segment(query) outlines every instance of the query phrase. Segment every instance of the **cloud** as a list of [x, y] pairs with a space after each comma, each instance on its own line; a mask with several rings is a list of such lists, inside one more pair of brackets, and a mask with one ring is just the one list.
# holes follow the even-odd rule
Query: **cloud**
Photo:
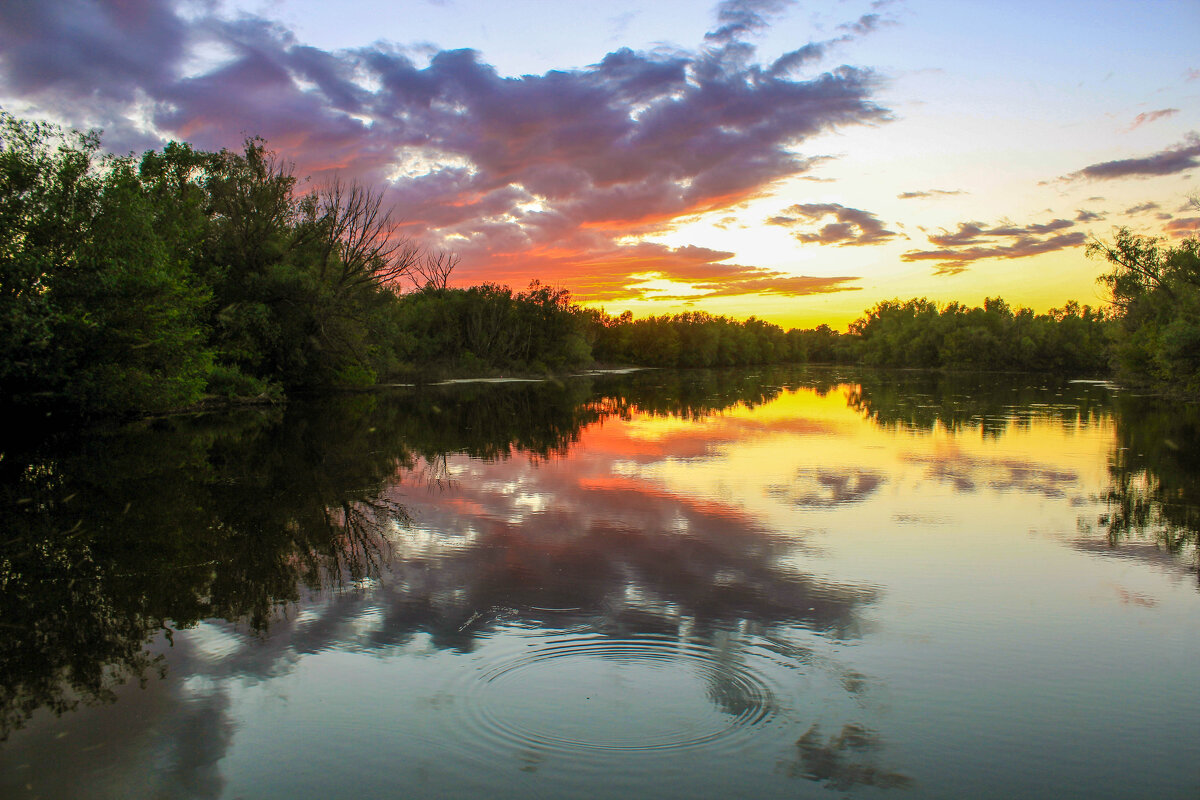
[[[222, 17], [203, 4], [185, 18], [169, 0], [16, 2], [0, 5], [0, 95], [17, 96], [77, 125], [104, 124], [106, 146], [118, 152], [158, 145], [154, 130], [205, 148], [236, 147], [247, 134], [258, 134], [316, 183], [337, 175], [385, 185], [406, 233], [431, 246], [453, 249], [464, 256], [456, 277], [465, 281], [508, 279], [522, 285], [535, 276], [575, 288], [577, 277], [590, 286], [580, 296], [602, 298], [653, 266], [637, 261], [648, 249], [629, 242], [699, 215], [723, 212], [770, 193], [779, 180], [800, 177], [826, 157], [801, 153], [805, 141], [840, 127], [887, 122], [891, 114], [874, 100], [878, 79], [868, 70], [842, 66], [801, 79], [794, 72], [823, 57], [832, 42], [810, 42], [768, 64], [754, 63], [755, 49], [743, 40], [765, 28], [791, 4], [783, 0], [728, 0], [718, 5], [716, 27], [696, 50], [615, 50], [590, 67], [514, 77], [502, 75], [472, 49], [405, 48], [383, 42], [347, 50], [323, 50], [300, 43], [288, 28], [256, 16]], [[800, 290], [817, 285], [764, 270], [745, 282], [734, 272], [731, 284], [773, 292], [788, 284]], [[679, 260], [651, 248], [665, 275]], [[875, 23], [857, 21], [863, 32]]]
[[1076, 214], [1075, 221], [1082, 223], [1104, 220], [1106, 214], [1080, 209]]
[[781, 13], [794, 0], [723, 0], [717, 7], [717, 21], [720, 27], [705, 34], [706, 40], [722, 43], [738, 40], [747, 35], [768, 27], [771, 19]]
[[610, 40], [617, 40], [626, 33], [630, 24], [637, 17], [640, 12], [629, 11], [610, 17], [608, 21], [611, 28]]
[[768, 70], [768, 74], [775, 76], [783, 76], [809, 63], [817, 61], [823, 58], [829, 48], [829, 44], [822, 42], [814, 42], [792, 51], [787, 52], [772, 63]]
[[113, 101], [132, 100], [134, 89], [158, 86], [176, 70], [189, 35], [186, 24], [167, 3], [156, 0], [132, 0], [123, 3], [74, 0], [47, 2], [40, 0], [9, 0], [0, 6], [0, 56], [7, 90], [19, 94], [50, 92], [81, 95], [96, 94]]
[[967, 192], [960, 190], [949, 190], [932, 189], [928, 190], [908, 191], [897, 194], [897, 199], [910, 199], [925, 198], [939, 196], [951, 196], [967, 194]]
[[881, 244], [897, 236], [896, 232], [887, 230], [879, 219], [869, 212], [833, 203], [823, 204], [796, 204], [786, 209], [779, 215], [766, 219], [767, 224], [789, 227], [815, 222], [830, 216], [835, 218], [836, 222], [827, 223], [817, 231], [794, 231], [793, 236], [801, 242], [849, 246]]
[[1167, 222], [1163, 229], [1169, 235], [1182, 238], [1193, 236], [1200, 232], [1200, 217], [1190, 217], [1188, 218], [1177, 218]]
[[885, 25], [894, 24], [893, 22], [884, 18], [880, 14], [874, 13], [861, 15], [855, 22], [838, 25], [838, 29], [846, 31], [850, 34], [861, 36], [874, 32]]
[[1083, 179], [1094, 180], [1104, 180], [1117, 178], [1168, 175], [1186, 171], [1200, 165], [1200, 136], [1191, 132], [1182, 143], [1145, 157], [1116, 160], [1091, 165], [1062, 177], [1066, 181]]
[[837, 277], [799, 276], [757, 268], [748, 268], [748, 272], [732, 279], [692, 284], [700, 293], [689, 295], [665, 295], [657, 299], [688, 301], [753, 294], [797, 297], [846, 291], [858, 291], [863, 287], [850, 284], [861, 278], [845, 276]]
[[1148, 112], [1144, 112], [1137, 115], [1127, 130], [1131, 131], [1144, 124], [1152, 122], [1178, 113], [1180, 109], [1174, 108], [1167, 108]]
[[954, 232], [944, 230], [939, 234], [928, 234], [927, 238], [937, 249], [907, 251], [900, 256], [904, 262], [928, 261], [937, 261], [935, 274], [952, 275], [966, 270], [972, 262], [987, 259], [1016, 259], [1061, 250], [1081, 245], [1086, 241], [1086, 235], [1080, 231], [1062, 232], [1074, 227], [1077, 222], [1056, 218], [1050, 222], [1016, 226], [1006, 221], [992, 228], [978, 222], [962, 222]]
[[1161, 207], [1157, 202], [1150, 201], [1135, 205], [1125, 210], [1123, 213], [1129, 215], [1140, 214], [1159, 209]]
[[[801, 47], [786, 53], [772, 63], [767, 72], [773, 76], [781, 76], [808, 64], [824, 58], [827, 53], [837, 45], [868, 35], [884, 27], [897, 24], [895, 20], [885, 17], [878, 13], [869, 13], [861, 16], [853, 22], [838, 25], [837, 30], [843, 31], [842, 35], [824, 41], [808, 43]], [[884, 2], [874, 2], [871, 7], [878, 11], [891, 4], [889, 0]], [[757, 3], [753, 5], [774, 6], [770, 3]]]
[[944, 246], [957, 246], [975, 244], [999, 237], [1021, 237], [1029, 235], [1042, 235], [1074, 226], [1074, 222], [1063, 219], [1056, 219], [1048, 223], [1038, 223], [1020, 227], [1007, 222], [991, 228], [985, 228], [982, 223], [974, 222], [960, 223], [956, 232], [947, 232], [943, 229], [943, 233], [927, 236], [931, 243]]
[[[490, 280], [522, 286], [530, 274], [555, 276], [555, 280], [569, 287], [575, 297], [595, 302], [651, 299], [680, 301], [751, 294], [796, 297], [862, 289], [856, 276], [803, 276], [756, 266], [730, 263], [733, 253], [694, 246], [672, 247], [648, 241], [618, 247], [602, 235], [593, 235], [590, 240], [576, 239], [546, 247], [537, 246], [490, 255]], [[691, 288], [688, 294], [672, 294], [651, 287], [649, 282], [665, 279]], [[470, 260], [476, 253], [468, 250], [463, 260]], [[491, 242], [485, 240], [481, 245], [486, 248]], [[488, 257], [482, 249], [477, 256]]]

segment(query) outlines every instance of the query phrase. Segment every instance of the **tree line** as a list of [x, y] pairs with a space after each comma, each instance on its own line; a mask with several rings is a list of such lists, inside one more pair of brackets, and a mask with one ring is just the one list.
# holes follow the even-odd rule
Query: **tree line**
[[1040, 315], [1027, 308], [1014, 309], [999, 297], [986, 299], [982, 307], [973, 308], [954, 302], [941, 307], [925, 299], [880, 302], [850, 326], [850, 335], [855, 337], [858, 359], [868, 365], [935, 368], [1048, 371], [1070, 374], [1101, 374], [1107, 370], [1109, 318], [1104, 312], [1074, 302]]
[[773, 363], [836, 362], [887, 366], [1038, 370], [1098, 375], [1114, 364], [1125, 379], [1171, 390], [1200, 390], [1200, 268], [1195, 238], [1174, 247], [1121, 230], [1113, 244], [1094, 243], [1090, 251], [1111, 261], [1112, 310], [1099, 311], [1073, 303], [1041, 315], [989, 298], [981, 309], [920, 299], [880, 302], [842, 334], [826, 326], [788, 330], [755, 318], [735, 320], [698, 311], [639, 319], [579, 307], [565, 289], [534, 283], [521, 292], [491, 283], [462, 289], [448, 286], [456, 260], [451, 254], [426, 252], [398, 233], [377, 189], [337, 181], [305, 191], [288, 164], [254, 137], [239, 151], [205, 152], [176, 141], [138, 156], [101, 155], [99, 137], [0, 113], [0, 403], [9, 409], [66, 410], [75, 415], [137, 415], [191, 406], [206, 397], [277, 398], [289, 393], [373, 384], [436, 374], [542, 373], [574, 369], [598, 362], [667, 367], [705, 367]]

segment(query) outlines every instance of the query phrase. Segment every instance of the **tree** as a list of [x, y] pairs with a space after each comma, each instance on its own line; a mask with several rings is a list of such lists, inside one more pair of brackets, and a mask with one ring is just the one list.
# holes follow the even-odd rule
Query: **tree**
[[177, 204], [163, 194], [164, 185], [145, 184], [132, 158], [100, 158], [98, 133], [65, 133], [51, 124], [23, 122], [0, 111], [0, 371], [6, 401], [20, 405], [65, 405], [78, 412], [124, 414], [163, 410], [194, 402], [205, 388], [210, 362], [199, 314], [207, 299], [206, 290], [192, 279], [188, 250], [191, 240], [179, 234]]
[[1088, 257], [1103, 257], [1114, 269], [1099, 279], [1109, 287], [1119, 323], [1115, 333], [1115, 353], [1118, 369], [1125, 380], [1162, 390], [1195, 396], [1200, 393], [1200, 240], [1192, 237], [1171, 246], [1167, 240], [1135, 234], [1127, 228], [1118, 228], [1112, 242], [1094, 240], [1087, 245]]
[[98, 135], [73, 132], [65, 135], [57, 126], [20, 120], [0, 110], [0, 390], [7, 402], [20, 402], [58, 390], [70, 372], [54, 345], [53, 330], [58, 311], [52, 289], [59, 276], [76, 267], [76, 246], [89, 227], [99, 195], [99, 182], [91, 164], [99, 148]]
[[450, 275], [457, 266], [460, 260], [457, 255], [444, 251], [436, 253], [427, 253], [415, 261], [411, 270], [415, 273], [414, 282], [418, 290], [427, 288], [434, 289], [448, 289]]
[[[397, 291], [401, 282], [426, 265], [420, 248], [409, 237], [401, 236], [389, 210], [383, 209], [383, 191], [374, 191], [355, 182], [347, 183], [336, 179], [316, 192], [316, 209], [323, 230], [322, 277], [340, 289], [351, 289], [367, 285], [392, 288]], [[447, 276], [454, 265], [450, 263]]]
[[395, 295], [420, 259], [421, 251], [412, 241], [399, 235], [380, 193], [355, 183], [336, 181], [307, 194], [298, 193], [291, 166], [267, 149], [263, 139], [250, 138], [241, 152], [223, 151], [212, 158], [205, 183], [212, 214], [201, 271], [213, 286], [214, 301], [210, 319], [212, 341], [223, 374], [282, 385], [285, 389], [369, 384], [398, 364]]
[[72, 366], [72, 376], [63, 391], [81, 407], [126, 414], [179, 408], [201, 397], [212, 364], [201, 322], [201, 312], [210, 297], [206, 288], [195, 283], [188, 260], [177, 258], [178, 243], [167, 239], [158, 223], [163, 207], [155, 204], [138, 177], [131, 158], [109, 160], [88, 236], [79, 244], [75, 268], [59, 276], [53, 291], [60, 311], [54, 325], [57, 347]]

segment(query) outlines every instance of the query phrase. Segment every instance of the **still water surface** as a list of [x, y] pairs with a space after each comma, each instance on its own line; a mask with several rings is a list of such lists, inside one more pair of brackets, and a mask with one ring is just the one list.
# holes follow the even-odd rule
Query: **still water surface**
[[285, 409], [163, 421], [3, 451], [4, 520], [0, 570], [0, 796], [93, 798], [568, 797], [978, 797], [1195, 798], [1200, 792], [1200, 601], [1196, 544], [1200, 521], [1200, 409], [1139, 398], [1098, 383], [786, 369], [749, 372], [647, 372], [550, 384], [464, 385], [295, 403]]

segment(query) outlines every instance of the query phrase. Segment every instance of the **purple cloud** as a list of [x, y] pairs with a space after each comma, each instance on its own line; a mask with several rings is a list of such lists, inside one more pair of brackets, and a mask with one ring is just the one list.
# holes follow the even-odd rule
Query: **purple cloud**
[[873, 13], [863, 15], [855, 22], [839, 25], [837, 29], [846, 31], [850, 34], [861, 36], [874, 32], [884, 25], [890, 24], [890, 21], [884, 19], [880, 14]]
[[809, 63], [819, 61], [826, 53], [828, 49], [828, 43], [816, 42], [807, 44], [800, 48], [788, 52], [776, 59], [769, 68], [768, 73], [773, 76], [782, 76]]
[[7, 89], [17, 94], [50, 93], [88, 95], [95, 93], [115, 102], [132, 100], [134, 88], [154, 89], [171, 80], [183, 56], [190, 34], [186, 25], [169, 4], [156, 0], [129, 0], [125, 2], [96, 2], [89, 0], [6, 0], [0, 7], [0, 59]]
[[1048, 223], [1031, 224], [1023, 227], [1015, 226], [1010, 223], [1003, 223], [998, 226], [989, 228], [978, 222], [968, 222], [960, 223], [956, 231], [950, 232], [943, 230], [941, 234], [928, 235], [928, 240], [935, 245], [953, 247], [974, 244], [1000, 237], [1023, 237], [1041, 235], [1074, 226], [1074, 222], [1063, 219], [1056, 219]]
[[789, 227], [815, 222], [830, 216], [834, 217], [836, 222], [827, 223], [817, 231], [797, 231], [792, 234], [800, 241], [808, 243], [833, 244], [840, 246], [881, 244], [899, 235], [885, 228], [883, 223], [874, 215], [869, 212], [832, 203], [826, 204], [796, 204], [784, 210], [781, 214], [767, 219], [768, 224]]
[[1200, 136], [1191, 132], [1182, 143], [1145, 157], [1115, 160], [1091, 165], [1063, 177], [1062, 180], [1076, 180], [1080, 179], [1101, 180], [1129, 177], [1140, 177], [1176, 174], [1200, 165]]
[[[103, 120], [106, 145], [118, 151], [158, 145], [146, 126], [208, 148], [237, 147], [246, 135], [260, 135], [297, 167], [297, 174], [320, 182], [334, 175], [385, 185], [407, 233], [430, 245], [463, 253], [462, 279], [488, 280], [502, 274], [573, 284], [567, 266], [603, 254], [624, 277], [644, 271], [628, 239], [666, 228], [680, 217], [727, 209], [768, 193], [779, 179], [801, 176], [823, 158], [799, 153], [805, 140], [836, 128], [887, 121], [890, 113], [875, 102], [876, 76], [867, 70], [843, 66], [804, 79], [792, 76], [798, 68], [824, 57], [829, 42], [812, 42], [766, 65], [754, 63], [754, 49], [742, 40], [764, 28], [791, 3], [784, 0], [727, 0], [717, 7], [717, 26], [696, 51], [648, 52], [620, 48], [589, 67], [513, 77], [501, 75], [474, 50], [430, 50], [424, 57], [387, 43], [331, 52], [299, 43], [289, 29], [257, 17], [181, 16], [171, 0], [15, 0], [0, 5], [0, 91], [30, 101], [78, 124]], [[196, 69], [197, 55], [221, 53], [218, 64]], [[855, 237], [879, 235], [868, 221]], [[519, 276], [513, 264], [523, 259], [527, 272]]]
[[771, 19], [780, 13], [795, 0], [723, 0], [717, 7], [717, 21], [720, 27], [706, 34], [706, 40], [722, 43], [738, 40], [747, 35], [768, 27]]
[[928, 241], [938, 249], [907, 251], [900, 256], [902, 260], [909, 262], [930, 260], [937, 262], [934, 274], [949, 275], [961, 273], [973, 262], [986, 259], [1016, 259], [1061, 250], [1081, 245], [1087, 240], [1083, 232], [1058, 233], [1077, 225], [1072, 220], [1056, 219], [1050, 222], [1016, 226], [1007, 222], [989, 228], [980, 222], [962, 222], [956, 230], [927, 235]]

